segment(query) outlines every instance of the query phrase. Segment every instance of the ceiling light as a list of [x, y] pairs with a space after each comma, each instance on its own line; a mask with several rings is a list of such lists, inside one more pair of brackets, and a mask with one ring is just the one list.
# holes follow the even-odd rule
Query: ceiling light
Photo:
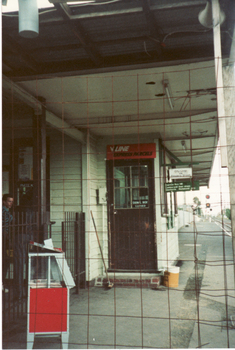
[[171, 90], [169, 83], [169, 80], [168, 79], [164, 79], [162, 82], [163, 84], [164, 90], [168, 100], [169, 105], [172, 110], [174, 109], [174, 103]]
[[221, 10], [220, 9], [219, 22], [217, 23], [213, 23], [212, 8], [211, 0], [207, 0], [206, 7], [199, 13], [198, 17], [199, 21], [203, 26], [208, 28], [212, 28], [218, 25], [223, 23], [226, 17], [224, 12]]

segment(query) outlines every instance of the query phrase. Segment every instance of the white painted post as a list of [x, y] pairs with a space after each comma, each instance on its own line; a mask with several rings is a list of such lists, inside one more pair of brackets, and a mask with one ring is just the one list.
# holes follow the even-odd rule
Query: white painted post
[[86, 273], [86, 280], [89, 281], [90, 279], [90, 265], [89, 261], [90, 257], [90, 242], [89, 242], [91, 226], [90, 209], [90, 188], [89, 184], [90, 174], [89, 168], [90, 158], [90, 145], [89, 130], [87, 133], [87, 143], [82, 145], [82, 210], [85, 214], [85, 251]]
[[[226, 116], [227, 142], [228, 162], [228, 174], [229, 178], [230, 198], [231, 217], [232, 229], [232, 241], [233, 247], [234, 267], [235, 265], [235, 27], [234, 29], [233, 38], [231, 50], [230, 54], [230, 58], [228, 66], [223, 69], [224, 85], [225, 108]], [[235, 282], [235, 267], [234, 269], [234, 284]]]
[[156, 221], [155, 236], [156, 234], [155, 240], [157, 244], [156, 250], [157, 248], [158, 269], [161, 269], [163, 264], [162, 262], [163, 260], [163, 253], [162, 248], [163, 250], [162, 239], [162, 229], [161, 208], [161, 203], [160, 190], [161, 192], [160, 183], [160, 158], [159, 141], [160, 140], [156, 139], [154, 141], [156, 145], [156, 159], [155, 157], [154, 161], [155, 187], [155, 205], [156, 217]]
[[220, 26], [220, 11], [219, 0], [212, 0], [212, 6], [213, 28], [214, 50], [215, 70], [217, 93], [217, 109], [219, 125], [220, 155], [221, 153], [221, 167], [228, 167], [227, 150], [226, 127], [225, 113], [224, 102], [223, 79], [222, 64], [221, 41]]

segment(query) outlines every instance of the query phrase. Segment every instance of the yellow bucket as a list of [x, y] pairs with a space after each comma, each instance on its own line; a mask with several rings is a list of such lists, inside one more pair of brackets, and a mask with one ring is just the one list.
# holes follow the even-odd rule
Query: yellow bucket
[[179, 272], [180, 268], [176, 266], [169, 266], [171, 267], [167, 267], [164, 273], [163, 284], [163, 285], [167, 287], [171, 287], [175, 288], [178, 287], [179, 277]]

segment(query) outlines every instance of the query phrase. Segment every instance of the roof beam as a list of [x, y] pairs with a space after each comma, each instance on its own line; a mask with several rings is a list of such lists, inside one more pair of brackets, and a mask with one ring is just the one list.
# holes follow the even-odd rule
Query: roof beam
[[90, 39], [87, 34], [78, 20], [75, 21], [77, 22], [71, 21], [72, 16], [72, 12], [68, 5], [66, 4], [60, 4], [56, 3], [54, 5], [58, 12], [62, 16], [69, 26], [74, 35], [79, 39], [79, 44], [81, 44], [93, 62], [96, 66], [100, 66], [101, 62], [101, 57], [99, 53]]
[[[192, 155], [193, 157], [198, 156], [200, 156], [204, 154], [213, 153], [214, 151], [214, 147], [211, 151], [201, 152], [193, 153], [193, 149], [192, 151]], [[182, 158], [185, 157], [189, 157], [189, 155], [183, 154], [179, 156]]]
[[214, 134], [210, 135], [204, 135], [194, 136], [184, 137], [186, 136], [180, 137], [165, 138], [161, 139], [165, 142], [170, 141], [189, 140], [193, 140], [205, 138], [214, 138], [217, 136]]
[[159, 27], [156, 22], [153, 12], [152, 12], [150, 7], [149, 0], [142, 0], [142, 4], [143, 10], [145, 14], [147, 25], [148, 25], [151, 37], [155, 39], [156, 47], [158, 55], [159, 56], [163, 55], [162, 54], [162, 48], [160, 44], [161, 44], [162, 40], [162, 35], [160, 31]]
[[[195, 0], [189, 3], [189, 1], [179, 1], [175, 0], [175, 2], [174, 3], [166, 4], [164, 2], [157, 4], [159, 3], [157, 3], [150, 7], [152, 11], [171, 10], [175, 8], [179, 8], [178, 9], [186, 7], [205, 7], [205, 0]], [[95, 13], [95, 17], [115, 16], [122, 15], [123, 13], [127, 14], [134, 13], [139, 13], [143, 11], [143, 7], [141, 6], [137, 6], [135, 7], [127, 8], [123, 9], [111, 10], [96, 12]], [[75, 14], [70, 18], [74, 20], [77, 19], [90, 18], [92, 14], [94, 17], [94, 13], [91, 11], [87, 12], [89, 13], [83, 13]], [[64, 4], [69, 0], [48, 0], [55, 5], [58, 4]], [[45, 18], [41, 23], [45, 23], [49, 20]], [[89, 3], [85, 6], [92, 8], [92, 4], [89, 7]], [[58, 19], [54, 19], [55, 22]], [[77, 0], [73, 0], [71, 1], [75, 1]]]
[[[137, 122], [135, 121], [141, 122], [158, 121], [158, 126], [162, 125], [166, 126], [164, 121], [169, 120], [181, 119], [185, 118], [191, 118], [206, 114], [207, 113], [216, 112], [216, 109], [204, 109], [202, 110], [190, 110], [191, 115], [189, 116], [189, 111], [177, 111], [162, 113], [150, 113], [142, 115], [121, 115], [123, 116], [91, 117], [89, 120], [89, 124], [92, 128], [92, 126], [109, 124], [113, 124], [123, 122]], [[87, 118], [80, 117], [78, 122], [76, 119], [77, 127], [82, 127], [87, 124]], [[177, 140], [187, 140], [191, 138], [183, 135]], [[178, 139], [176, 138], [164, 138], [163, 141], [173, 141]], [[185, 121], [185, 125], [186, 124], [188, 125], [189, 122]], [[210, 137], [215, 137], [215, 135], [210, 135]], [[208, 119], [208, 121], [214, 121]], [[216, 118], [214, 122], [217, 122]], [[184, 122], [182, 120], [181, 124]], [[194, 137], [197, 138], [197, 136]]]
[[[40, 115], [42, 112], [43, 104], [36, 98], [30, 94], [25, 90], [14, 83], [9, 79], [3, 75], [2, 80], [2, 84], [3, 94], [8, 94], [13, 95], [32, 108], [35, 112], [35, 113]], [[82, 143], [85, 143], [85, 138], [83, 133], [65, 121], [58, 117], [50, 111], [46, 110], [46, 122], [55, 128], [74, 139]]]
[[[35, 61], [33, 57], [24, 51], [17, 41], [11, 38], [6, 32], [6, 30], [3, 30], [3, 34], [4, 38], [2, 45], [3, 57], [3, 62], [6, 55], [5, 52], [8, 51], [12, 52], [12, 53], [18, 57], [18, 60], [23, 60], [29, 69], [30, 68], [33, 72], [37, 72], [37, 70], [38, 62]], [[11, 66], [9, 62], [4, 62], [7, 66], [11, 68]]]
[[[83, 67], [81, 70], [77, 69], [65, 71], [54, 72], [46, 73], [42, 73], [39, 75], [23, 75], [23, 74], [16, 76], [16, 75], [11, 77], [12, 81], [31, 81], [36, 79], [38, 80], [48, 78], [57, 77], [55, 78], [61, 77], [89, 75], [96, 74], [109, 73], [128, 71], [139, 69], [166, 67], [172, 66], [172, 64], [175, 66], [187, 63], [188, 64], [198, 63], [202, 60], [198, 58], [194, 59], [180, 60], [175, 60], [173, 64], [172, 61], [157, 62], [134, 64], [127, 64], [116, 66], [108, 66], [101, 68], [100, 67], [94, 68], [87, 68], [89, 69]], [[211, 61], [211, 57], [204, 58], [203, 57], [203, 62]], [[216, 111], [216, 109], [210, 109], [210, 111]]]

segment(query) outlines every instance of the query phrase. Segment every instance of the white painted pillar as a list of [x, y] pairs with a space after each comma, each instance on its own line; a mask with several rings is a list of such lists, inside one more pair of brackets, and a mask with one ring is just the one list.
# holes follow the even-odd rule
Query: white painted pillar
[[85, 214], [85, 249], [86, 277], [86, 281], [90, 281], [91, 277], [90, 264], [90, 257], [91, 253], [90, 248], [91, 223], [90, 204], [90, 140], [89, 129], [87, 132], [87, 140], [86, 144], [82, 144], [82, 210]]
[[[234, 262], [235, 265], [235, 67], [234, 62], [230, 62], [232, 63], [223, 69], [224, 83], [225, 110], [226, 114], [227, 143], [228, 163], [229, 186], [230, 190], [230, 203], [231, 211], [232, 233], [233, 248]], [[234, 278], [235, 276], [235, 268], [234, 270]], [[235, 41], [235, 34], [234, 39]]]
[[155, 183], [154, 181], [155, 189], [155, 204], [156, 222], [155, 233], [156, 235], [155, 239], [157, 252], [158, 270], [159, 269], [163, 268], [163, 259], [165, 259], [165, 254], [163, 258], [163, 253], [162, 234], [163, 236], [162, 228], [161, 207], [161, 198], [160, 193], [161, 195], [160, 178], [160, 158], [159, 145], [159, 141], [158, 139], [154, 140], [154, 141], [156, 145], [156, 157], [154, 161], [154, 167]]
[[227, 150], [226, 129], [225, 110], [224, 103], [223, 80], [222, 62], [221, 45], [220, 21], [220, 11], [219, 0], [212, 0], [212, 5], [213, 27], [214, 50], [215, 70], [216, 81], [217, 93], [217, 108], [219, 127], [220, 154], [221, 154], [221, 167], [227, 167], [228, 162], [227, 159]]

